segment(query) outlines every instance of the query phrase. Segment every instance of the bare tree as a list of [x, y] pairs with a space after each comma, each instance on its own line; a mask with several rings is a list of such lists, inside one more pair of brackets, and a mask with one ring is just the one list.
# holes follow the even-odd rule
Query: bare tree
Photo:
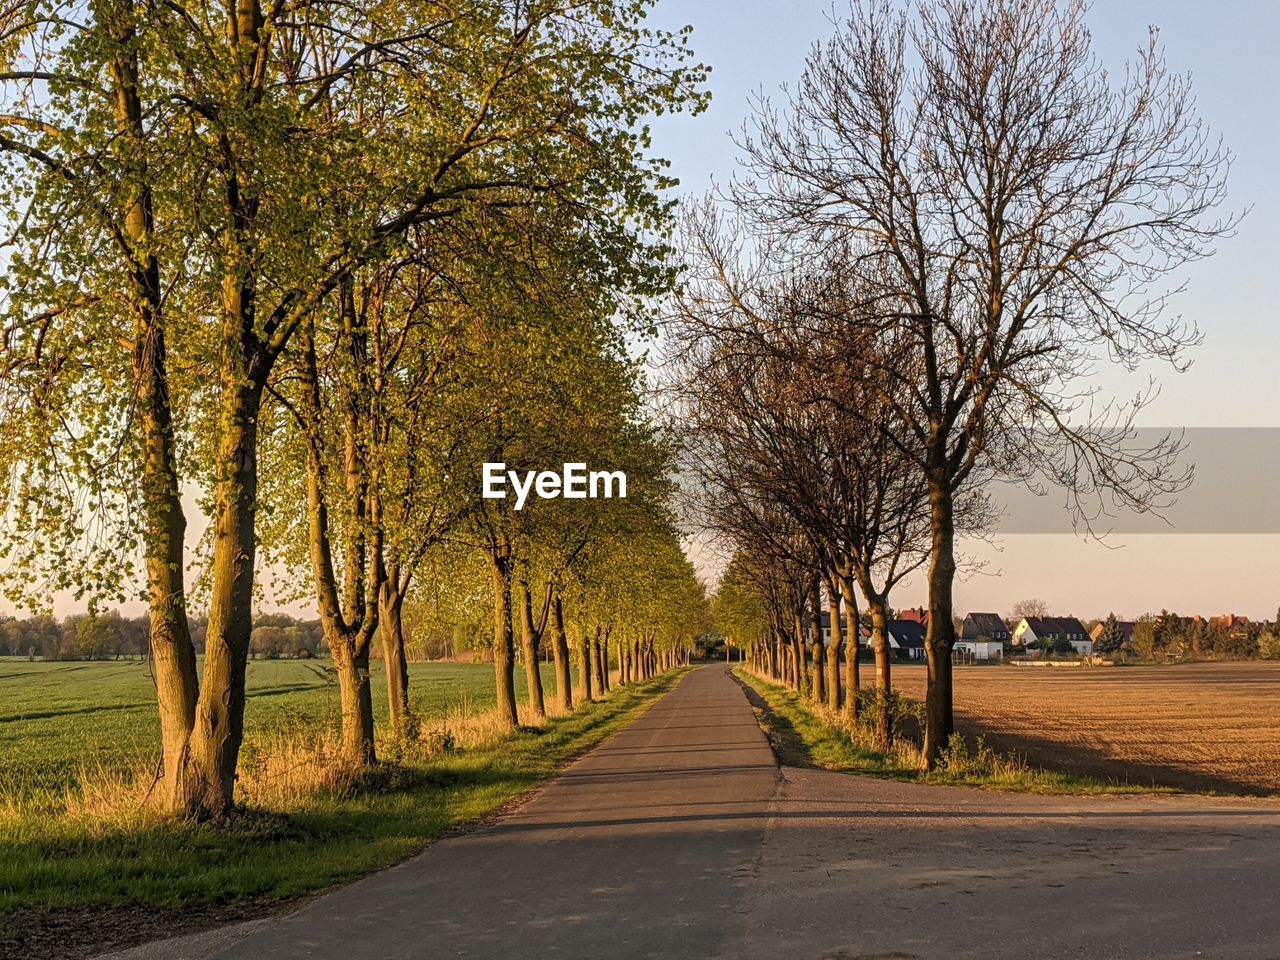
[[1034, 449], [1043, 478], [1066, 485], [1076, 518], [1088, 526], [1108, 509], [1156, 510], [1190, 479], [1176, 464], [1177, 437], [1135, 450], [1130, 428], [1152, 391], [1125, 405], [1106, 402], [1087, 378], [1106, 356], [1132, 369], [1150, 359], [1181, 369], [1200, 333], [1166, 310], [1172, 292], [1161, 283], [1172, 271], [1208, 255], [1234, 223], [1213, 216], [1223, 199], [1230, 155], [1210, 137], [1196, 115], [1188, 81], [1170, 73], [1154, 33], [1120, 80], [1113, 79], [1092, 54], [1084, 0], [949, 0], [905, 3], [856, 1], [832, 38], [815, 46], [783, 111], [762, 100], [742, 144], [752, 176], [733, 188], [733, 200], [780, 236], [811, 250], [842, 241], [854, 253], [847, 265], [877, 292], [857, 313], [900, 335], [902, 363], [917, 377], [906, 400], [895, 399], [900, 444], [926, 478], [930, 510], [929, 619], [926, 650], [929, 674], [923, 766], [932, 766], [952, 730], [951, 647], [954, 640], [952, 589], [956, 571], [956, 497], [977, 469], [993, 462], [1017, 476], [1034, 479], [1011, 453]]
[[1044, 601], [1037, 598], [1031, 598], [1018, 601], [1011, 607], [1010, 618], [1015, 621], [1030, 617], [1044, 617], [1049, 615], [1049, 605]]

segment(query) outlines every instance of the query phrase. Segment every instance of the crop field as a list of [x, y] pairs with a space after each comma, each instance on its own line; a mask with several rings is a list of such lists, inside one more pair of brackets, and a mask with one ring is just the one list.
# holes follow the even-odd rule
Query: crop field
[[[983, 734], [995, 748], [1024, 754], [1029, 762], [1048, 768], [1117, 782], [1236, 793], [1280, 792], [1280, 662], [1184, 664], [1160, 667], [1079, 668], [956, 667], [954, 694], [957, 724], [965, 732]], [[894, 687], [911, 698], [924, 696], [925, 670], [912, 665], [895, 669]]]
[[[34, 662], [11, 658], [0, 659], [0, 793], [12, 796], [34, 791], [59, 790], [75, 783], [83, 771], [122, 772], [158, 758], [159, 726], [148, 663], [139, 660], [94, 662]], [[250, 744], [264, 734], [338, 724], [338, 691], [327, 660], [250, 660], [247, 677], [246, 740]], [[425, 721], [452, 711], [490, 709], [495, 703], [493, 667], [487, 664], [417, 663], [410, 665], [412, 706]], [[375, 717], [380, 722], [385, 718], [386, 706], [381, 662], [372, 664]], [[517, 671], [517, 697], [525, 699], [522, 671]]]

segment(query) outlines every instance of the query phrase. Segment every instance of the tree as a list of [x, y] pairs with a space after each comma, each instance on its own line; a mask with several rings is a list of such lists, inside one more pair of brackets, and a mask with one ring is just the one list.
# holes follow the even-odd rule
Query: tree
[[[167, 796], [174, 810], [196, 818], [221, 816], [231, 809], [242, 726], [257, 537], [263, 399], [299, 330], [365, 265], [385, 259], [416, 227], [554, 196], [572, 206], [600, 259], [624, 268], [642, 231], [660, 233], [667, 209], [655, 191], [667, 183], [636, 124], [650, 112], [702, 106], [701, 68], [688, 64], [686, 35], [644, 28], [645, 4], [503, 4], [474, 0], [444, 12], [417, 4], [310, 4], [303, 19], [291, 7], [138, 7], [124, 0], [67, 19], [56, 4], [35, 3], [8, 29], [1, 143], [11, 187], [7, 208], [20, 212], [4, 340], [5, 457], [17, 492], [10, 544], [37, 562], [19, 565], [18, 587], [35, 592], [65, 583], [123, 590], [135, 549], [145, 556]], [[203, 679], [198, 681], [186, 605], [182, 483], [198, 482], [211, 513], [210, 600]], [[86, 503], [103, 524], [83, 528]]]
[[1018, 601], [1010, 609], [1010, 620], [1016, 622], [1025, 618], [1040, 617], [1046, 617], [1050, 614], [1048, 605], [1045, 601], [1035, 598]]
[[120, 616], [118, 612], [113, 611], [104, 615], [91, 615], [78, 621], [75, 626], [72, 656], [90, 660], [105, 659], [116, 656], [120, 649]]
[[1106, 654], [1114, 653], [1121, 649], [1126, 639], [1123, 631], [1116, 616], [1112, 611], [1104, 622], [1102, 631], [1096, 644], [1098, 652]]
[[[713, 502], [733, 501], [726, 488], [736, 485], [785, 514], [806, 539], [826, 589], [833, 640], [827, 651], [828, 707], [840, 709], [838, 666], [841, 645], [846, 650], [845, 704], [852, 719], [858, 719], [858, 587], [867, 603], [877, 666], [875, 724], [879, 741], [887, 749], [891, 741], [891, 657], [887, 630], [891, 589], [928, 559], [928, 498], [923, 476], [887, 426], [910, 399], [911, 379], [886, 372], [899, 349], [891, 336], [863, 336], [856, 328], [869, 291], [843, 269], [850, 254], [842, 243], [801, 258], [765, 234], [750, 237], [751, 247], [739, 239], [740, 223], [721, 221], [711, 203], [689, 216], [684, 241], [686, 282], [674, 304], [671, 333], [685, 428], [694, 443], [710, 447], [694, 461]], [[966, 532], [978, 532], [987, 520], [985, 497], [972, 488], [957, 496], [957, 525]], [[815, 696], [824, 678], [820, 659], [814, 664]], [[811, 601], [807, 613], [811, 629], [820, 619]], [[841, 631], [841, 602], [847, 622]]]
[[1159, 281], [1177, 268], [1208, 255], [1232, 223], [1212, 218], [1224, 195], [1229, 157], [1196, 118], [1188, 82], [1169, 73], [1153, 35], [1118, 86], [1092, 55], [1083, 0], [951, 0], [904, 4], [856, 1], [832, 38], [814, 48], [783, 112], [763, 101], [743, 146], [750, 178], [733, 189], [735, 201], [778, 232], [814, 249], [836, 238], [850, 245], [849, 267], [877, 291], [870, 330], [895, 330], [915, 392], [898, 417], [899, 442], [926, 478], [930, 505], [928, 666], [923, 767], [933, 766], [953, 729], [950, 649], [954, 639], [952, 589], [957, 570], [955, 497], [984, 465], [1029, 481], [1024, 449], [1042, 451], [1035, 468], [1069, 490], [1074, 516], [1087, 526], [1105, 509], [1156, 510], [1189, 479], [1175, 464], [1176, 436], [1145, 447], [1131, 441], [1132, 423], [1149, 395], [1128, 406], [1095, 401], [1097, 390], [1083, 383], [1100, 350], [1131, 369], [1148, 358], [1180, 366], [1199, 334], [1164, 312], [1169, 298]]

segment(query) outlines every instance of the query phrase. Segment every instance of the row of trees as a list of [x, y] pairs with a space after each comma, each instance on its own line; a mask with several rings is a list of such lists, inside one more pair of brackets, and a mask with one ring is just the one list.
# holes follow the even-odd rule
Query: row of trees
[[[1199, 617], [1183, 617], [1164, 609], [1158, 614], [1148, 614], [1139, 618], [1134, 624], [1131, 646], [1133, 654], [1144, 660], [1151, 660], [1280, 658], [1280, 610], [1276, 622], [1245, 621], [1227, 625], [1216, 624]], [[1099, 641], [1107, 640], [1108, 627], [1104, 626], [1103, 636]]]
[[[670, 308], [673, 385], [708, 523], [733, 549], [721, 597], [738, 596], [724, 631], [758, 644], [771, 670], [832, 706], [857, 711], [858, 658], [847, 656], [844, 694], [837, 670], [841, 643], [852, 643], [860, 602], [869, 609], [876, 652], [880, 739], [889, 739], [889, 664], [884, 625], [894, 585], [918, 569], [928, 584], [927, 684], [922, 764], [932, 766], [952, 731], [953, 583], [965, 560], [957, 541], [987, 529], [993, 511], [984, 493], [993, 479], [1063, 488], [1067, 508], [1089, 529], [1111, 509], [1157, 510], [1190, 479], [1176, 464], [1178, 437], [1137, 445], [1131, 425], [1152, 394], [1144, 389], [1132, 403], [1110, 403], [1089, 378], [1107, 358], [1131, 370], [1150, 360], [1181, 367], [1200, 333], [1168, 311], [1172, 273], [1207, 254], [1231, 224], [1216, 218], [1230, 157], [1197, 119], [1188, 83], [1167, 69], [1154, 33], [1120, 79], [1106, 72], [1093, 53], [1082, 0], [856, 0], [832, 37], [814, 45], [799, 81], [778, 105], [762, 97], [738, 141], [744, 173], [688, 215], [681, 241], [688, 281]], [[832, 641], [826, 650], [815, 624], [824, 603], [831, 615]]]
[[123, 656], [143, 656], [147, 650], [147, 623], [145, 619], [125, 618], [114, 610], [98, 616], [69, 616], [60, 621], [47, 614], [24, 618], [0, 617], [0, 656], [22, 656], [47, 660], [108, 659]]
[[[115, 610], [67, 616], [60, 621], [45, 613], [23, 618], [0, 616], [0, 656], [19, 656], [50, 661], [63, 660], [95, 660], [133, 657], [146, 658], [150, 656], [149, 638], [150, 620], [148, 616], [126, 617]], [[269, 614], [256, 617], [250, 643], [251, 656], [268, 658], [316, 656], [324, 651], [323, 633], [318, 620], [306, 621], [282, 614]], [[198, 654], [203, 652], [207, 623], [200, 617], [191, 617], [188, 621], [193, 646]]]
[[[703, 69], [690, 59], [686, 34], [647, 28], [647, 4], [609, 0], [468, 0], [445, 7], [408, 0], [377, 4], [149, 4], [120, 0], [69, 9], [58, 0], [35, 0], [6, 17], [0, 85], [0, 149], [9, 240], [0, 349], [0, 462], [7, 466], [1, 550], [9, 595], [37, 606], [58, 589], [101, 600], [144, 580], [162, 737], [164, 797], [183, 816], [220, 817], [233, 806], [256, 590], [272, 572], [281, 598], [313, 597], [339, 684], [347, 762], [375, 762], [368, 660], [376, 636], [387, 659], [392, 725], [403, 725], [408, 704], [402, 610], [424, 571], [480, 564], [491, 590], [496, 682], [503, 721], [515, 726], [514, 647], [524, 647], [534, 717], [544, 710], [536, 656], [546, 630], [557, 660], [556, 698], [569, 706], [569, 629], [583, 664], [595, 637], [611, 637], [624, 679], [646, 676], [675, 654], [698, 617], [700, 596], [668, 514], [669, 442], [645, 422], [627, 336], [644, 330], [639, 304], [670, 288], [668, 177], [650, 151], [645, 116], [704, 105]], [[480, 498], [480, 464], [492, 460], [523, 470], [582, 460], [629, 472], [629, 499], [607, 505], [545, 500], [516, 512], [511, 501]], [[193, 498], [207, 522], [194, 564], [188, 564], [188, 515]], [[192, 638], [192, 602], [208, 610], [201, 675]]]

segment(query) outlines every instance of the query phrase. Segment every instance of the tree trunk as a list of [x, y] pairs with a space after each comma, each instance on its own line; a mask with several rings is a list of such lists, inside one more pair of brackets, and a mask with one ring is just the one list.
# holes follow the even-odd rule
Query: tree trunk
[[857, 599], [853, 584], [849, 576], [841, 575], [839, 579], [845, 610], [846, 656], [845, 711], [850, 720], [855, 723], [859, 718], [860, 668], [859, 656], [860, 650], [860, 629], [858, 613]]
[[825, 659], [823, 645], [819, 642], [812, 644], [811, 687], [811, 694], [813, 702], [820, 706], [824, 704], [826, 696], [825, 685]]
[[592, 694], [590, 645], [589, 636], [585, 628], [580, 635], [576, 650], [579, 683], [578, 698], [580, 702], [589, 702], [593, 699]]
[[183, 791], [183, 773], [188, 761], [189, 739], [193, 728], [199, 685], [194, 645], [191, 638], [185, 603], [185, 521], [175, 463], [171, 410], [168, 402], [163, 333], [158, 324], [150, 319], [139, 322], [135, 335], [134, 374], [137, 386], [144, 455], [142, 481], [144, 503], [146, 562], [150, 619], [149, 644], [161, 730], [163, 787], [166, 805], [175, 812], [187, 813], [190, 805]]
[[882, 751], [890, 749], [894, 734], [892, 722], [891, 701], [892, 692], [891, 681], [892, 654], [887, 630], [888, 614], [887, 602], [884, 597], [869, 590], [863, 590], [867, 594], [869, 611], [872, 623], [872, 638], [876, 661], [876, 710], [874, 722], [876, 744]]
[[552, 613], [552, 646], [555, 664], [555, 678], [556, 700], [558, 709], [568, 712], [572, 707], [570, 657], [563, 617], [562, 597], [558, 591], [554, 594]]
[[139, 74], [132, 16], [118, 17], [110, 26], [120, 51], [111, 68], [119, 143], [123, 149], [128, 189], [121, 206], [124, 230], [135, 266], [131, 272], [135, 310], [132, 368], [141, 438], [144, 539], [150, 620], [149, 645], [161, 731], [163, 795], [169, 809], [184, 814], [191, 808], [184, 791], [190, 737], [194, 723], [199, 684], [185, 601], [185, 520], [176, 463], [172, 410], [169, 395], [160, 266], [149, 246], [154, 234], [154, 213], [139, 87]]
[[353, 766], [366, 767], [375, 763], [374, 728], [369, 662], [369, 644], [360, 642], [358, 636], [334, 634], [327, 631], [327, 638], [338, 680], [341, 712], [342, 749], [344, 759]]
[[842, 704], [839, 674], [839, 661], [843, 645], [843, 632], [840, 620], [840, 601], [834, 577], [827, 577], [828, 612], [831, 628], [831, 636], [827, 651], [828, 677], [827, 705], [830, 710], [838, 712]]
[[544, 694], [541, 681], [540, 664], [539, 637], [533, 616], [531, 592], [527, 583], [522, 581], [519, 587], [522, 648], [528, 692], [528, 705], [533, 718], [539, 721], [545, 719], [545, 707]]
[[812, 675], [812, 696], [814, 703], [820, 706], [826, 702], [826, 686], [824, 650], [822, 637], [821, 612], [818, 581], [815, 577], [811, 584], [810, 593], [810, 633], [813, 656]]
[[925, 726], [920, 766], [922, 770], [930, 770], [935, 766], [953, 731], [952, 673], [951, 650], [954, 642], [953, 603], [952, 593], [956, 568], [954, 553], [954, 517], [952, 492], [943, 467], [936, 467], [930, 471], [929, 484], [932, 551], [928, 577], [929, 597], [929, 621], [927, 626], [925, 650], [928, 674], [925, 707]]
[[391, 731], [397, 737], [402, 737], [406, 731], [406, 724], [410, 714], [409, 697], [409, 681], [403, 631], [402, 609], [404, 597], [398, 567], [393, 565], [388, 570], [388, 574], [379, 592], [379, 629], [383, 652], [388, 698], [388, 718]]
[[[344, 482], [353, 521], [345, 544], [343, 598], [339, 599], [322, 473], [321, 406], [314, 340], [309, 327], [298, 332], [302, 358], [300, 373], [306, 388], [303, 405], [307, 443], [306, 473], [309, 543], [318, 610], [339, 683], [344, 761], [355, 767], [369, 766], [376, 761], [368, 659], [370, 645], [375, 629], [384, 576], [379, 536], [367, 536], [360, 522], [377, 520], [377, 500], [358, 447], [359, 426], [354, 405], [349, 402], [344, 420]], [[344, 302], [344, 314], [354, 316], [354, 305]], [[366, 583], [366, 559], [369, 564]]]
[[222, 371], [224, 387], [219, 425], [218, 466], [215, 480], [211, 601], [205, 647], [204, 670], [184, 777], [183, 796], [186, 813], [197, 818], [218, 818], [230, 813], [234, 802], [234, 783], [239, 750], [242, 745], [246, 671], [252, 625], [257, 489], [257, 417], [262, 389], [252, 380], [246, 380], [238, 362], [230, 361], [234, 369]]
[[809, 687], [808, 679], [808, 659], [805, 649], [802, 620], [799, 612], [794, 612], [793, 617], [792, 649], [795, 665], [796, 678], [795, 691], [802, 696], [807, 696]]
[[593, 673], [593, 686], [602, 698], [605, 694], [606, 688], [604, 678], [604, 668], [602, 658], [602, 630], [597, 627], [590, 651], [590, 666]]
[[499, 543], [490, 553], [494, 609], [494, 659], [497, 702], [501, 726], [514, 730], [519, 724], [515, 693], [514, 674], [514, 640], [511, 610], [512, 589], [511, 584], [510, 558], [505, 544]]
[[610, 646], [609, 641], [611, 633], [611, 628], [605, 631], [601, 640], [601, 649], [600, 653], [602, 664], [603, 690], [607, 693], [612, 689], [613, 685], [610, 669], [610, 654], [609, 650]]

